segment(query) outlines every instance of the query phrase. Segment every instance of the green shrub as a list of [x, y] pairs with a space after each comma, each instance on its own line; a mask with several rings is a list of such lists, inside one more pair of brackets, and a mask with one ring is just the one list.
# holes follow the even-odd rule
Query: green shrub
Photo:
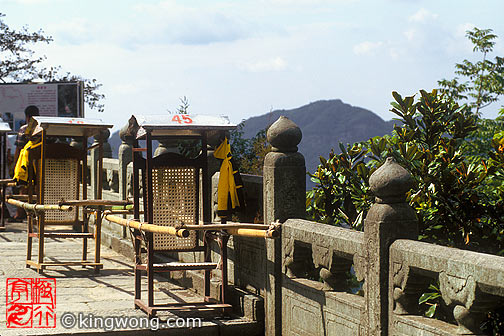
[[366, 142], [345, 146], [340, 145], [341, 154], [330, 153], [328, 160], [321, 157], [321, 164], [311, 177], [317, 186], [307, 194], [307, 211], [313, 220], [339, 225], [346, 225], [362, 231], [364, 217], [372, 203], [368, 182], [370, 174], [383, 163], [388, 156], [394, 157], [398, 163], [410, 171], [417, 185], [407, 195], [407, 200], [418, 213], [420, 233], [419, 239], [440, 244], [492, 253], [504, 254], [504, 245], [501, 237], [504, 232], [502, 224], [503, 214], [503, 200], [504, 133], [499, 133], [489, 146], [490, 152], [479, 154], [467, 144], [478, 130], [478, 117], [465, 106], [460, 106], [445, 94], [441, 94], [436, 90], [428, 92], [422, 90], [416, 100], [414, 96], [404, 98], [394, 91], [391, 112], [396, 114], [401, 124], [395, 126], [392, 136], [376, 137]]

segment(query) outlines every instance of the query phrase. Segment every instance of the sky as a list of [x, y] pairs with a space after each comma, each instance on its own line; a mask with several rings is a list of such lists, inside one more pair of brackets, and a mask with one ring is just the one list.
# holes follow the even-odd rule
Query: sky
[[[103, 86], [100, 92], [105, 94], [105, 112], [101, 113], [86, 108], [86, 116], [114, 124], [116, 129], [124, 126], [131, 114], [161, 114], [176, 110], [184, 96], [189, 100], [189, 112], [193, 114], [227, 115], [233, 123], [277, 109], [292, 109], [318, 100], [339, 99], [346, 103], [370, 110], [388, 121], [395, 116], [389, 111], [394, 89], [404, 96], [413, 95], [421, 89], [431, 90], [436, 87], [438, 79], [454, 77], [454, 65], [465, 59], [473, 61], [478, 59], [464, 33], [473, 27], [490, 28], [500, 37], [491, 56], [504, 55], [504, 23], [502, 19], [504, 0], [268, 0], [165, 0], [0, 0], [0, 12], [6, 15], [3, 19], [9, 27], [18, 29], [26, 25], [30, 31], [42, 30], [55, 40], [49, 44], [34, 46], [37, 54], [47, 56], [46, 65], [60, 65], [63, 70], [89, 78], [96, 78]], [[495, 118], [503, 100], [482, 110], [484, 117]]]

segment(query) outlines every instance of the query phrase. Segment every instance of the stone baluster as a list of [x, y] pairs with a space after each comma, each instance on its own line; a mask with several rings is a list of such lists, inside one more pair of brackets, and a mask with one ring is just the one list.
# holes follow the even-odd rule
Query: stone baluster
[[112, 158], [112, 151], [111, 146], [108, 141], [108, 140], [110, 136], [110, 130], [106, 129], [105, 129], [100, 132], [100, 136], [102, 141], [103, 151], [103, 157], [106, 158]]
[[413, 181], [409, 172], [395, 162], [394, 158], [387, 158], [386, 162], [370, 176], [370, 188], [376, 198], [367, 215], [364, 224], [364, 235], [365, 247], [362, 252], [356, 259], [360, 260], [357, 269], [363, 268], [364, 272], [355, 270], [359, 278], [364, 277], [364, 288], [366, 303], [366, 309], [364, 325], [368, 326], [366, 335], [388, 335], [389, 291], [389, 247], [396, 239], [418, 239], [418, 225], [415, 212], [406, 201], [406, 194], [413, 186]]
[[[96, 147], [90, 150], [90, 160], [91, 158], [90, 166], [90, 170], [91, 190], [90, 195], [89, 195], [91, 199], [96, 199], [97, 195], [98, 181], [97, 177], [98, 167], [99, 153], [99, 149], [100, 148]], [[94, 140], [91, 146], [94, 146], [98, 144], [98, 138], [94, 137]]]
[[128, 180], [127, 167], [130, 162], [132, 162], [133, 153], [132, 151], [134, 140], [133, 138], [129, 137], [128, 128], [129, 130], [129, 123], [120, 130], [119, 135], [122, 141], [118, 151], [119, 169], [119, 193], [122, 200], [126, 200], [128, 197], [127, 189], [128, 191]]
[[158, 146], [155, 150], [153, 156], [159, 156], [166, 153], [175, 153], [179, 154], [180, 153], [179, 148], [179, 141], [181, 140], [175, 139], [162, 139], [158, 140]]
[[[90, 171], [91, 179], [91, 198], [96, 199], [99, 194], [98, 191], [98, 180], [97, 176], [98, 172], [99, 148], [97, 147], [92, 149], [90, 154], [91, 158], [91, 173]], [[103, 158], [112, 158], [112, 152], [110, 144], [108, 143], [108, 139], [110, 135], [110, 132], [107, 128], [98, 135], [94, 137], [94, 141], [92, 145], [93, 146], [99, 143], [100, 138], [102, 142], [103, 152]], [[102, 181], [106, 181], [106, 173], [102, 172]]]
[[207, 133], [207, 156], [208, 182], [210, 187], [210, 191], [209, 200], [215, 200], [215, 204], [211, 202], [212, 216], [211, 214], [212, 221], [220, 220], [217, 214], [217, 189], [215, 189], [215, 197], [211, 196], [214, 191], [212, 187], [212, 178], [215, 173], [220, 171], [221, 162], [214, 157], [214, 152], [217, 147], [221, 144], [226, 136], [229, 142], [230, 137], [229, 132], [217, 131], [212, 131]]
[[[299, 127], [286, 117], [282, 116], [270, 126], [267, 132], [267, 140], [272, 146], [272, 150], [265, 157], [263, 172], [264, 184], [264, 215], [265, 223], [269, 224], [277, 220], [283, 222], [290, 218], [304, 218], [306, 213], [306, 173], [305, 160], [302, 154], [298, 152], [297, 146], [302, 138], [302, 133]], [[267, 252], [265, 314], [266, 318], [265, 327], [266, 335], [282, 335], [282, 295], [281, 291], [282, 271], [282, 260], [281, 239], [268, 240], [266, 242]]]

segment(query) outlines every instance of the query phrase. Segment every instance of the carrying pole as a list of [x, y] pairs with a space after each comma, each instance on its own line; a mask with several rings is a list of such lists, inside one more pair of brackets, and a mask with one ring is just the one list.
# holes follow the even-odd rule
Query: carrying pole
[[187, 238], [189, 235], [189, 231], [186, 229], [169, 226], [161, 226], [133, 220], [129, 219], [125, 219], [121, 217], [105, 213], [105, 219], [111, 222], [124, 226], [129, 227], [143, 231], [147, 232], [167, 234], [183, 238]]

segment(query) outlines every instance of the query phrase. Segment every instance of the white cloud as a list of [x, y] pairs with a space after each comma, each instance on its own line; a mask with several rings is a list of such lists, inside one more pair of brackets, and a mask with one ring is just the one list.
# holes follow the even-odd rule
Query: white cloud
[[287, 62], [281, 57], [276, 57], [267, 60], [250, 63], [244, 63], [241, 67], [248, 71], [253, 72], [262, 72], [279, 71], [287, 69]]
[[[9, 2], [16, 3], [20, 5], [32, 5], [45, 4], [54, 3], [62, 0], [12, 0], [8, 0], [4, 2]], [[2, 2], [1, 0], [0, 2]]]
[[431, 13], [431, 12], [423, 8], [419, 9], [416, 13], [409, 17], [409, 21], [412, 22], [424, 23], [430, 20], [434, 20], [438, 18], [438, 14]]
[[50, 34], [58, 35], [58, 41], [73, 44], [78, 44], [88, 42], [96, 38], [96, 36], [100, 36], [100, 29], [94, 24], [87, 19], [79, 17], [75, 17], [60, 21], [56, 23], [52, 23], [48, 25], [48, 30], [52, 33]]
[[456, 31], [455, 33], [456, 37], [464, 37], [465, 39], [466, 33], [469, 30], [475, 29], [473, 28], [477, 26], [476, 25], [472, 23], [463, 23], [465, 24], [460, 24], [456, 27]]
[[275, 5], [281, 5], [294, 6], [299, 5], [304, 6], [308, 5], [310, 6], [314, 5], [329, 4], [333, 4], [347, 2], [354, 2], [357, 0], [264, 0], [264, 2], [268, 2]]
[[417, 35], [417, 31], [415, 29], [411, 29], [404, 32], [403, 31], [403, 35], [407, 38], [408, 41], [413, 41]]
[[357, 55], [364, 55], [375, 54], [376, 50], [380, 48], [383, 44], [381, 41], [377, 42], [364, 41], [364, 42], [358, 44], [353, 46], [353, 52]]
[[[174, 0], [168, 0], [153, 4], [140, 3], [135, 6], [137, 17], [143, 24], [134, 28], [130, 35], [131, 39], [140, 44], [154, 41], [163, 43], [174, 43], [194, 45], [218, 42], [226, 42], [238, 40], [249, 36], [257, 27], [250, 26], [245, 18], [239, 15], [234, 14], [223, 7], [215, 6], [206, 6], [192, 7], [182, 2], [178, 2]], [[148, 24], [144, 24], [147, 20]]]

